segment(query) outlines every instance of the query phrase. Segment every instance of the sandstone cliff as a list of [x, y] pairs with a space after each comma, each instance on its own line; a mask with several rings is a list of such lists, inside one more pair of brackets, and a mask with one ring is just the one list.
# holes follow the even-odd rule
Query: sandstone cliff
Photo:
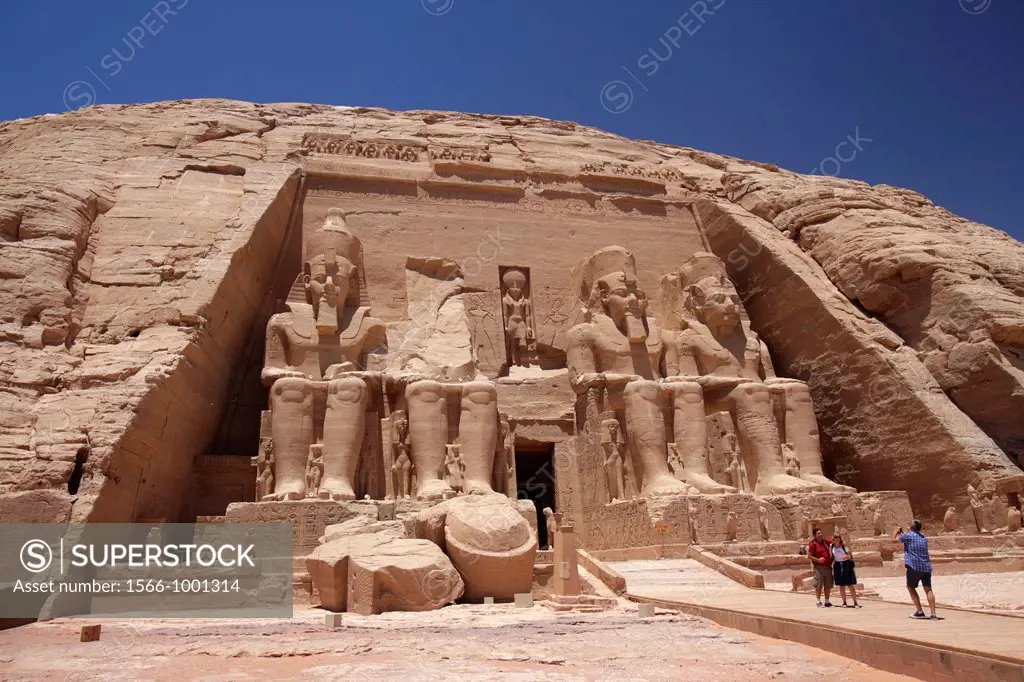
[[[964, 507], [967, 482], [986, 488], [999, 476], [1018, 473], [1024, 436], [1024, 245], [995, 230], [953, 215], [914, 192], [853, 181], [796, 174], [766, 164], [619, 137], [579, 125], [536, 118], [207, 100], [103, 107], [0, 123], [0, 520], [130, 521], [139, 518], [186, 519], [194, 458], [215, 451], [214, 439], [238, 385], [238, 368], [275, 302], [272, 291], [313, 167], [311, 153], [346, 139], [364, 171], [344, 171], [368, 186], [401, 177], [413, 195], [429, 187], [486, 184], [505, 193], [504, 210], [511, 212], [539, 198], [556, 199], [583, 213], [593, 208], [595, 193], [624, 213], [669, 216], [678, 208], [691, 214], [706, 245], [726, 262], [756, 329], [769, 343], [778, 372], [809, 381], [821, 427], [827, 472], [862, 490], [907, 489], [918, 512], [937, 519], [946, 503]], [[423, 150], [416, 175], [391, 170], [390, 162], [409, 147]], [[571, 229], [558, 248], [590, 252]], [[645, 234], [623, 231], [617, 241], [630, 248]], [[561, 339], [554, 330], [546, 342], [556, 354]], [[447, 257], [436, 252], [402, 254], [411, 257]]]

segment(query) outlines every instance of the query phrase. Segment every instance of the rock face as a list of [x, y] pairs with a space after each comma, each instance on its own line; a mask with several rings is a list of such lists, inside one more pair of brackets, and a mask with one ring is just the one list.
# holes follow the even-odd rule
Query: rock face
[[437, 609], [453, 602], [463, 594], [464, 585], [459, 573], [437, 545], [425, 540], [403, 538], [400, 522], [392, 525], [365, 523], [357, 518], [345, 523], [327, 527], [325, 541], [307, 558], [306, 564], [323, 608], [334, 611], [347, 611], [366, 616], [391, 611], [421, 611]]
[[[726, 265], [755, 331], [769, 348], [777, 373], [807, 382], [819, 426], [825, 474], [860, 490], [907, 490], [917, 514], [938, 522], [948, 506], [967, 507], [967, 483], [988, 495], [997, 479], [1018, 473], [1024, 433], [1024, 246], [1001, 232], [950, 214], [913, 191], [793, 173], [772, 166], [673, 146], [634, 141], [575, 124], [534, 118], [208, 100], [92, 108], [0, 124], [0, 520], [115, 522], [192, 519], [194, 462], [201, 455], [254, 455], [267, 393], [258, 384], [267, 322], [288, 296], [302, 261], [302, 236], [336, 210], [363, 242], [365, 271], [358, 284], [387, 330], [387, 370], [422, 374], [438, 381], [495, 378], [507, 372], [502, 273], [518, 267], [528, 283], [535, 348], [528, 349], [546, 370], [564, 366], [567, 331], [581, 321], [568, 271], [581, 257], [616, 243], [634, 251], [647, 292], [695, 252], [712, 250]], [[556, 379], [517, 379], [518, 384], [498, 385], [498, 402], [537, 383], [562, 391]], [[550, 437], [542, 427], [514, 415], [534, 439]]]

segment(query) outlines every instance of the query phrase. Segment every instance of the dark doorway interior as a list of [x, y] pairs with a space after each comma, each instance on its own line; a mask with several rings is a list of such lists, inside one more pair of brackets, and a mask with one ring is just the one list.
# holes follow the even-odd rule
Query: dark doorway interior
[[549, 540], [543, 510], [546, 506], [557, 512], [555, 504], [555, 485], [554, 444], [542, 444], [537, 446], [517, 447], [515, 453], [518, 498], [531, 500], [535, 505], [537, 516], [538, 540], [541, 548], [549, 548]]

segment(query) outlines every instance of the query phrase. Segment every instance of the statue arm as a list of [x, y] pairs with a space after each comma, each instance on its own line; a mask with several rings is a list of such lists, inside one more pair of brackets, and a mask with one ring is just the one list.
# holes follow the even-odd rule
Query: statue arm
[[[669, 377], [679, 376], [691, 378], [701, 375], [697, 361], [696, 352], [691, 338], [692, 332], [684, 330], [673, 335], [671, 339], [666, 339], [666, 366], [667, 372], [664, 376]], [[668, 366], [670, 361], [674, 363], [674, 371]]]
[[284, 327], [281, 322], [279, 315], [273, 315], [268, 323], [266, 335], [264, 366], [261, 372], [261, 380], [264, 386], [269, 387], [278, 379], [288, 376], [305, 377], [303, 373], [290, 368], [287, 361], [287, 340]]
[[603, 377], [598, 371], [594, 354], [585, 328], [577, 327], [570, 330], [567, 334], [567, 361], [570, 383], [576, 393], [581, 394], [592, 386], [600, 385]]
[[533, 308], [532, 303], [529, 298], [524, 298], [524, 319], [527, 331], [527, 335], [528, 339], [533, 339], [535, 334], [533, 326]]
[[769, 350], [766, 344], [757, 336], [757, 341], [760, 349], [761, 367], [765, 379], [777, 378]]

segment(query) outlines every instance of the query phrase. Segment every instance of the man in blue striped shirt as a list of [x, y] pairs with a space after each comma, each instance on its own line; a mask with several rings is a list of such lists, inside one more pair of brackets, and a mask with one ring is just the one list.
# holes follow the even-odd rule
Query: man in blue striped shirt
[[932, 568], [930, 560], [928, 545], [928, 539], [920, 532], [923, 526], [919, 520], [912, 520], [910, 532], [905, 533], [902, 527], [896, 530], [893, 537], [894, 542], [902, 543], [904, 550], [904, 557], [906, 568], [907, 587], [916, 608], [913, 617], [922, 619], [926, 617], [923, 611], [921, 602], [917, 590], [918, 583], [922, 584], [929, 604], [931, 620], [939, 620], [936, 614], [935, 599], [931, 585], [931, 578]]

